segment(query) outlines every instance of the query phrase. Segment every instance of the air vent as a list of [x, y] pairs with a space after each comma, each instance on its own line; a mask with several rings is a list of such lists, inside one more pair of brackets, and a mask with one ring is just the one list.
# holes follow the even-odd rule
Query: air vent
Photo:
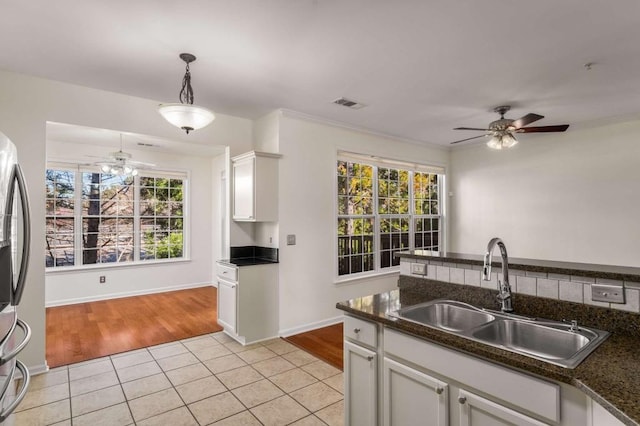
[[138, 146], [151, 147], [155, 145], [151, 143], [137, 142], [137, 143]]
[[334, 99], [333, 103], [347, 107], [353, 109], [360, 109], [366, 106], [365, 104], [360, 103], [344, 98], [339, 98], [335, 100]]

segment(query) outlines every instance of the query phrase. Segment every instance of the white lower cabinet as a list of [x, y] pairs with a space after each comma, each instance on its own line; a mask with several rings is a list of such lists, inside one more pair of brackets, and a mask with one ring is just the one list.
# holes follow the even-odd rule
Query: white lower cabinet
[[278, 335], [278, 264], [263, 264], [238, 267], [219, 262], [217, 266], [218, 298], [218, 324], [224, 328], [225, 333], [244, 345], [275, 337]]
[[[383, 395], [384, 426], [412, 426], [418, 424], [426, 424], [434, 426], [445, 426], [449, 425], [448, 416], [448, 409], [449, 403], [448, 399], [449, 389], [446, 383], [405, 365], [390, 359], [385, 358], [383, 372], [384, 376]], [[419, 418], [421, 423], [416, 422]]]
[[345, 410], [345, 425], [358, 426], [371, 426], [377, 424], [377, 379], [378, 361], [376, 353], [359, 345], [346, 341], [344, 342]]
[[575, 387], [543, 379], [483, 360], [363, 319], [346, 315], [344, 325], [345, 425], [356, 426], [412, 426], [416, 425], [435, 426], [458, 425], [463, 426], [493, 426], [508, 425], [539, 426], [543, 425], [570, 426], [578, 425], [602, 426], [597, 420], [602, 413], [592, 414], [591, 399]]
[[544, 423], [511, 409], [492, 401], [461, 389], [458, 393], [457, 404], [459, 405], [460, 421], [460, 426], [508, 426], [512, 425], [523, 426], [544, 426], [548, 423]]
[[232, 333], [236, 333], [237, 315], [237, 283], [218, 278], [217, 303], [218, 323], [226, 330]]

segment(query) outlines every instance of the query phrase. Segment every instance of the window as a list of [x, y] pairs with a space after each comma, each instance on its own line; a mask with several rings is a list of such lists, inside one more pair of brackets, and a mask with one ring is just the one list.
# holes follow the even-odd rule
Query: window
[[141, 261], [183, 258], [185, 249], [184, 238], [184, 193], [186, 178], [184, 174], [165, 172], [142, 173], [134, 178], [104, 173], [93, 170], [74, 170], [64, 167], [55, 167], [46, 170], [46, 266], [50, 268], [99, 264], [121, 264]]
[[442, 168], [413, 165], [386, 160], [371, 161], [365, 157], [354, 154], [340, 153], [337, 165], [337, 256], [339, 276], [379, 271], [399, 265], [399, 260], [393, 256], [400, 250], [417, 249], [431, 251], [439, 251], [442, 239], [442, 207], [439, 202], [444, 177]]
[[64, 170], [46, 170], [46, 267], [74, 265], [75, 259], [74, 241], [75, 229], [74, 211], [75, 199], [75, 172]]
[[142, 243], [140, 249], [140, 260], [175, 258], [181, 258], [183, 254], [183, 179], [143, 177], [140, 180], [140, 225], [142, 236]]

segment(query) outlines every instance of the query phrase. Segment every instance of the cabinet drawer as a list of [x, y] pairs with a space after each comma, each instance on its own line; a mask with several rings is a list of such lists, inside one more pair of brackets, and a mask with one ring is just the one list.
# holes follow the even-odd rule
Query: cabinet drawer
[[229, 281], [237, 281], [238, 278], [237, 269], [236, 267], [229, 266], [217, 263], [216, 270], [216, 275]]
[[344, 336], [355, 341], [373, 348], [377, 347], [377, 327], [374, 323], [349, 316], [344, 316]]

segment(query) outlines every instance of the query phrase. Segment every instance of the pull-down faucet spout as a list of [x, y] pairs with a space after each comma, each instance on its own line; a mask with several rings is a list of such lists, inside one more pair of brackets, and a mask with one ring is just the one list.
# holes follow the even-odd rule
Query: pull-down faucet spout
[[491, 281], [491, 266], [493, 249], [497, 245], [499, 248], [501, 254], [502, 264], [502, 282], [498, 281], [498, 293], [497, 298], [500, 304], [501, 311], [506, 312], [513, 312], [512, 295], [508, 275], [508, 257], [506, 247], [504, 243], [501, 239], [496, 237], [490, 240], [487, 247], [487, 251], [484, 257], [484, 264], [482, 274], [485, 281]]

